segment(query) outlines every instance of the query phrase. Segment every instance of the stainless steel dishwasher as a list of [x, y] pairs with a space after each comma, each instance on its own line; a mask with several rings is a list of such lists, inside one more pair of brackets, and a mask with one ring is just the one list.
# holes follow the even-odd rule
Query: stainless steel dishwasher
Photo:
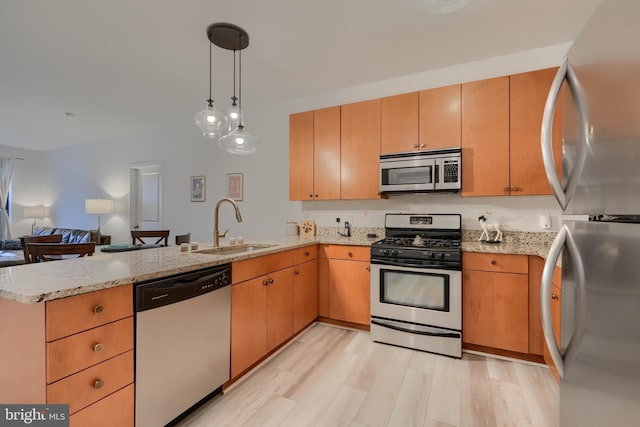
[[135, 304], [136, 309], [135, 396], [135, 418], [137, 426], [164, 426], [221, 391], [222, 384], [230, 378], [230, 336], [231, 264], [226, 264], [214, 267], [137, 284]]

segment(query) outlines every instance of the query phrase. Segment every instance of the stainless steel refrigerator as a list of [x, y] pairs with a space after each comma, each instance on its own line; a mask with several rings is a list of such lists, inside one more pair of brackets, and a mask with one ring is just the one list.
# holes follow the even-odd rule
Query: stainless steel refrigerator
[[[542, 316], [546, 342], [560, 373], [560, 423], [562, 427], [640, 426], [640, 0], [604, 0], [570, 49], [551, 88], [542, 124], [542, 147], [547, 175], [564, 215], [578, 215], [579, 220], [565, 220], [550, 251], [543, 274], [541, 290]], [[562, 256], [562, 307], [561, 348], [557, 348], [551, 321], [551, 281], [554, 265]], [[558, 96], [563, 98], [563, 159], [553, 159], [550, 137], [552, 120]], [[562, 179], [557, 178], [554, 163], [562, 161]]]

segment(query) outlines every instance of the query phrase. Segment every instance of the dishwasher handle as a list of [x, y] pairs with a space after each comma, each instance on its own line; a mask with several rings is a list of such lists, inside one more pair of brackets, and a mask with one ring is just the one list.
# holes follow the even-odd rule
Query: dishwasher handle
[[231, 284], [231, 265], [224, 265], [210, 269], [163, 278], [137, 285], [135, 304], [136, 312], [139, 312], [164, 306], [182, 301], [215, 291]]

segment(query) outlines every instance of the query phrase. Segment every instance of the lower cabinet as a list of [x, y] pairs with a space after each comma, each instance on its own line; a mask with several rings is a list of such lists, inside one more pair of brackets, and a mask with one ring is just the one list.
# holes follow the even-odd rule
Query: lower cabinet
[[233, 281], [231, 292], [231, 377], [235, 378], [316, 319], [318, 315], [317, 261], [317, 245], [250, 259], [233, 263], [232, 267]]
[[[561, 318], [562, 296], [562, 282], [561, 284], [562, 275], [560, 267], [556, 267], [554, 271], [552, 282], [551, 300], [550, 303], [553, 327], [554, 332], [556, 339], [556, 343], [560, 348], [561, 340]], [[559, 374], [551, 357], [548, 348], [545, 343], [543, 351], [544, 359], [547, 364], [558, 382], [560, 379]]]
[[335, 320], [365, 325], [369, 325], [370, 321], [370, 248], [361, 246], [329, 245], [321, 245], [321, 251], [319, 263], [319, 315]]
[[529, 320], [528, 259], [527, 255], [504, 255], [477, 253], [463, 253], [463, 345], [468, 344], [528, 354]]

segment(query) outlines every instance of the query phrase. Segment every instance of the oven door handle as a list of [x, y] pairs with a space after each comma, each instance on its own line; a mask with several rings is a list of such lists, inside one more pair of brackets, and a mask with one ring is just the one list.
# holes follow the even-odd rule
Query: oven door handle
[[399, 262], [385, 259], [384, 261], [375, 258], [371, 258], [370, 263], [375, 265], [388, 266], [404, 267], [408, 268], [419, 269], [423, 272], [423, 270], [427, 270], [431, 269], [455, 271], [462, 271], [459, 263], [456, 265], [432, 265], [426, 266], [416, 263]]
[[379, 326], [399, 331], [411, 333], [420, 335], [429, 336], [449, 338], [461, 338], [461, 334], [453, 332], [444, 333], [423, 331], [404, 328], [395, 325], [391, 325], [377, 320], [372, 319], [371, 323]]

